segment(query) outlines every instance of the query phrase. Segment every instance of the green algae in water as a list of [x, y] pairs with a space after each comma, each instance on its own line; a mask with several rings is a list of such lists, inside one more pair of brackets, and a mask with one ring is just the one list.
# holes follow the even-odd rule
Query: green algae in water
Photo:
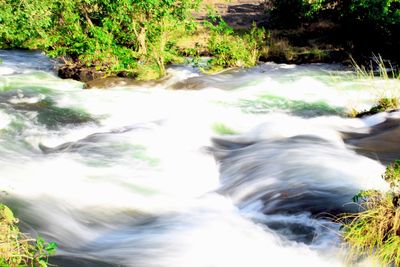
[[43, 100], [36, 103], [23, 103], [14, 105], [14, 109], [20, 110], [33, 111], [38, 112], [37, 118], [37, 122], [44, 125], [49, 129], [58, 129], [60, 126], [74, 124], [81, 124], [93, 122], [96, 122], [96, 120], [83, 110], [77, 109], [57, 107], [52, 100], [47, 98]]
[[158, 164], [159, 166], [160, 161], [158, 158], [152, 157], [148, 155], [146, 147], [145, 147], [141, 145], [133, 145], [134, 150], [133, 155], [134, 158], [145, 162], [149, 164], [149, 166], [154, 167], [156, 167]]
[[76, 124], [82, 124], [86, 123], [95, 122], [95, 121], [90, 115], [85, 112], [81, 110], [51, 106], [40, 111], [37, 117], [38, 122], [44, 125], [50, 129], [56, 129], [63, 125]]
[[233, 135], [238, 134], [240, 133], [235, 130], [222, 123], [214, 123], [212, 126], [214, 133], [221, 135]]
[[294, 115], [305, 117], [310, 117], [328, 115], [344, 115], [346, 111], [342, 108], [329, 106], [326, 102], [322, 101], [308, 102], [300, 100], [292, 100], [277, 96], [268, 95], [264, 95], [257, 99], [253, 100], [244, 99], [240, 100], [236, 104], [243, 112], [248, 113], [252, 113], [259, 114], [268, 113], [277, 110], [286, 110], [290, 113]]
[[91, 149], [91, 153], [89, 155], [80, 153], [84, 157], [85, 163], [90, 166], [101, 167], [108, 167], [116, 163], [109, 161], [110, 158], [115, 159], [119, 159], [122, 165], [126, 162], [124, 156], [128, 155], [130, 162], [130, 160], [143, 162], [150, 167], [157, 167], [161, 161], [158, 158], [148, 155], [147, 150], [144, 146], [140, 145], [124, 143], [120, 143], [112, 144], [104, 146], [99, 146], [97, 150]]
[[33, 92], [45, 94], [50, 94], [54, 91], [52, 89], [45, 87], [41, 86], [29, 85], [25, 85], [9, 84], [2, 86], [1, 87], [1, 82], [0, 85], [0, 92], [3, 92], [15, 90], [17, 88], [20, 90]]

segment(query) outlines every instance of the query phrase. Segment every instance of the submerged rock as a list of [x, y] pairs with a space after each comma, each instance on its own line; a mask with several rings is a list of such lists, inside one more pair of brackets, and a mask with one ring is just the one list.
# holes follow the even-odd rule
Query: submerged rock
[[111, 88], [115, 87], [134, 86], [153, 85], [157, 83], [153, 81], [149, 82], [150, 81], [143, 81], [137, 80], [130, 78], [120, 77], [116, 77], [112, 76], [114, 77], [109, 77], [92, 80], [85, 83], [84, 88], [85, 89], [91, 89], [95, 88], [100, 89]]
[[69, 108], [62, 108], [54, 106], [50, 106], [43, 109], [38, 113], [37, 119], [40, 124], [44, 124], [48, 128], [53, 129], [63, 125], [77, 124], [81, 124], [93, 122], [97, 122], [90, 115], [83, 111], [73, 109]]
[[0, 99], [4, 101], [2, 105], [17, 111], [21, 111], [22, 113], [31, 112], [36, 112], [36, 119], [38, 123], [44, 125], [50, 129], [56, 129], [64, 125], [71, 125], [89, 123], [95, 123], [96, 119], [91, 117], [89, 114], [82, 110], [78, 109], [61, 107], [57, 107], [55, 102], [51, 99], [47, 97], [46, 98], [36, 97], [29, 97], [25, 99], [25, 95], [21, 92], [17, 92], [17, 98], [12, 94], [8, 93], [4, 99]]
[[186, 79], [187, 80], [180, 81], [176, 83], [171, 86], [171, 89], [178, 90], [198, 90], [206, 88], [208, 84], [206, 80], [204, 80], [204, 77], [193, 77]]
[[79, 81], [86, 82], [104, 77], [106, 75], [104, 72], [95, 70], [94, 69], [84, 68], [80, 66], [73, 66], [63, 65], [58, 71], [58, 76], [63, 79], [73, 79]]

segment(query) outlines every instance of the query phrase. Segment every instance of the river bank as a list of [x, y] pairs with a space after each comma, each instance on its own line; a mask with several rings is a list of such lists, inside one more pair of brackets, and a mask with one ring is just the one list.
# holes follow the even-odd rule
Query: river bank
[[[0, 14], [1, 28], [0, 48], [11, 48], [40, 49], [51, 56], [60, 59], [64, 64], [59, 71], [59, 76], [86, 82], [110, 76], [139, 80], [156, 80], [166, 76], [166, 65], [187, 63], [198, 65], [202, 57], [209, 57], [208, 61], [200, 67], [206, 73], [213, 73], [232, 68], [247, 68], [255, 66], [259, 62], [271, 61], [278, 63], [300, 64], [325, 62], [329, 63], [338, 62], [350, 64], [352, 58], [360, 65], [370, 67], [372, 54], [382, 55], [383, 59], [392, 61], [392, 66], [396, 67], [397, 28], [396, 3], [387, 3], [388, 8], [382, 8], [381, 3], [368, 3], [367, 7], [358, 3], [337, 3], [333, 5], [330, 0], [325, 0], [318, 3], [296, 0], [292, 6], [276, 0], [262, 1], [241, 0], [237, 1], [201, 1], [197, 2], [182, 0], [175, 4], [163, 2], [143, 2], [142, 4], [127, 2], [132, 8], [124, 10], [123, 6], [99, 0], [92, 5], [64, 0], [25, 3], [23, 8], [7, 2], [7, 7]], [[18, 29], [11, 20], [20, 18], [24, 30]], [[64, 15], [65, 9], [71, 19], [65, 20], [53, 19]], [[377, 13], [372, 15], [364, 11], [372, 6]], [[368, 40], [371, 34], [376, 37]], [[120, 29], [128, 31], [121, 34]]]

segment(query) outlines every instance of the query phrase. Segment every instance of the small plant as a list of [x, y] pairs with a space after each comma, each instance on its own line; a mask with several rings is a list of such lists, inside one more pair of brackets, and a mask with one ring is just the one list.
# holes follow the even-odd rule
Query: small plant
[[394, 68], [390, 62], [386, 63], [380, 55], [376, 56], [374, 55], [369, 67], [368, 68], [362, 65], [357, 64], [357, 62], [351, 57], [350, 59], [358, 77], [366, 79], [370, 79], [381, 78], [386, 80], [392, 78], [400, 78], [400, 73]]
[[342, 228], [344, 241], [349, 245], [349, 258], [352, 260], [360, 256], [370, 255], [372, 259], [385, 265], [389, 265], [400, 266], [400, 166], [400, 160], [397, 160], [388, 166], [382, 178], [389, 183], [390, 187], [389, 191], [385, 193], [374, 190], [368, 190], [359, 192], [353, 199], [353, 201], [359, 203], [362, 210], [356, 214], [347, 214], [342, 216], [341, 221], [343, 224]]
[[367, 115], [371, 115], [376, 114], [381, 112], [385, 112], [399, 109], [400, 107], [399, 98], [380, 98], [374, 106], [368, 110], [367, 110], [360, 112], [353, 108], [352, 108], [348, 114], [351, 117], [357, 117], [359, 118]]
[[0, 266], [8, 267], [25, 266], [38, 266], [43, 267], [48, 266], [48, 260], [49, 256], [54, 255], [57, 247], [56, 243], [52, 242], [48, 243], [42, 238], [38, 236], [37, 240], [28, 238], [25, 234], [21, 233], [17, 225], [18, 219], [15, 218], [13, 212], [6, 206], [0, 203]]
[[252, 67], [256, 65], [263, 49], [266, 49], [266, 37], [267, 37], [265, 29], [259, 28], [254, 24], [249, 32], [242, 35], [242, 36], [235, 32], [221, 17], [221, 16], [215, 13], [209, 13], [209, 21], [205, 22], [205, 27], [209, 29], [210, 35], [208, 42], [207, 50], [212, 56], [205, 71], [211, 72], [219, 71], [224, 68], [234, 67]]
[[391, 189], [395, 194], [399, 195], [400, 193], [400, 160], [395, 160], [395, 162], [391, 164], [387, 167], [385, 172], [383, 176], [382, 177], [385, 181], [389, 183]]
[[394, 110], [399, 108], [399, 99], [397, 98], [385, 98], [385, 97], [379, 99], [377, 104], [373, 107], [371, 108], [371, 112], [376, 113], [386, 111]]

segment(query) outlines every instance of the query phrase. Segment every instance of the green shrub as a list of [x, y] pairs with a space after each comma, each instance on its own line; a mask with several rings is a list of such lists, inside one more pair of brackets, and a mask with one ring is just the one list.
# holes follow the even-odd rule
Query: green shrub
[[198, 7], [201, 0], [123, 0], [119, 1], [101, 0], [0, 0], [0, 48], [23, 48], [44, 50], [49, 56], [61, 58], [70, 68], [90, 68], [103, 72], [107, 75], [130, 72], [131, 76], [140, 79], [154, 79], [162, 77], [166, 74], [165, 66], [169, 63], [184, 63], [183, 55], [188, 55], [198, 56], [200, 48], [195, 46], [182, 51], [176, 46], [180, 41], [192, 35], [201, 28], [207, 29], [207, 53], [213, 57], [210, 61], [210, 68], [241, 67], [255, 66], [260, 55], [260, 51], [265, 44], [265, 30], [254, 27], [247, 33], [243, 35], [236, 34], [215, 12], [210, 16], [211, 21], [203, 26], [198, 22], [194, 22], [192, 15], [193, 11]]
[[289, 0], [285, 1], [277, 0], [271, 0], [271, 11], [270, 9], [272, 23], [278, 28], [286, 27], [290, 28], [295, 27], [299, 27], [302, 22], [305, 22], [313, 19], [320, 15], [321, 11], [325, 10], [331, 1], [327, 0]]
[[36, 240], [28, 238], [25, 234], [21, 233], [17, 225], [18, 221], [14, 216], [12, 211], [7, 206], [0, 204], [0, 266], [10, 267], [21, 266], [38, 266], [43, 267], [48, 266], [48, 257], [54, 254], [57, 247], [55, 243], [46, 243], [43, 238], [40, 237]]
[[124, 0], [118, 1], [98, 0], [0, 0], [0, 48], [18, 48], [41, 49], [47, 52], [50, 56], [62, 58], [67, 64], [92, 68], [110, 73], [116, 73], [123, 70], [132, 70], [144, 65], [158, 66], [158, 77], [165, 76], [165, 64], [172, 62], [177, 58], [173, 45], [177, 38], [191, 31], [192, 20], [191, 11], [198, 6], [199, 1], [185, 0]]
[[399, 25], [400, 21], [400, 0], [357, 0], [355, 1], [351, 1], [342, 9], [345, 11], [342, 15], [346, 18], [351, 20], [356, 23], [369, 26], [382, 31], [386, 31], [394, 25]]
[[220, 16], [216, 15], [210, 17], [211, 22], [206, 22], [205, 24], [208, 28], [210, 32], [210, 37], [208, 43], [208, 47], [209, 53], [213, 56], [209, 61], [209, 69], [232, 67], [251, 67], [256, 65], [261, 53], [262, 49], [266, 47], [266, 32], [264, 28], [258, 28], [254, 23], [250, 31], [242, 35], [235, 33], [232, 28], [227, 25]]
[[318, 18], [327, 19], [328, 17], [336, 21], [346, 21], [348, 26], [352, 28], [357, 24], [372, 27], [368, 30], [374, 29], [384, 31], [388, 31], [391, 27], [400, 23], [400, 0], [364, 0], [346, 1], [324, 0], [289, 0], [285, 1], [277, 0], [271, 0], [270, 3], [271, 8], [270, 12], [272, 21], [276, 27], [298, 27], [302, 23]]
[[393, 110], [397, 109], [400, 107], [399, 104], [399, 99], [397, 98], [380, 98], [379, 100], [378, 98], [378, 103], [371, 108], [370, 112], [373, 114], [375, 114], [381, 112]]

